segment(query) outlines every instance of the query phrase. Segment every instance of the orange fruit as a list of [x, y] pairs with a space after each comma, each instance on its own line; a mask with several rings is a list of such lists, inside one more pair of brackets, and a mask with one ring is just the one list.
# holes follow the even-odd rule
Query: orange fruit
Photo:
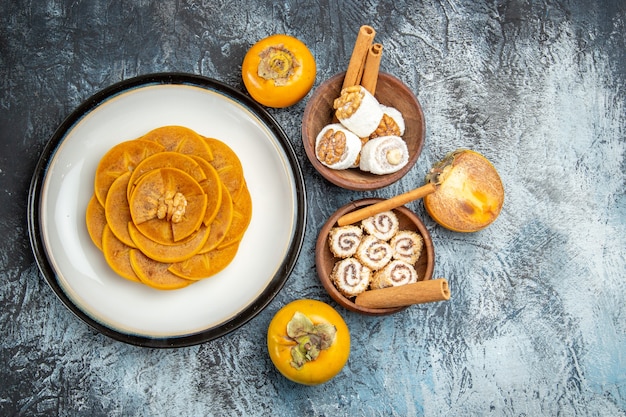
[[[160, 168], [152, 170], [141, 176], [132, 193], [129, 201], [131, 217], [138, 229], [147, 237], [161, 244], [173, 244], [186, 238], [199, 229], [203, 221], [207, 203], [207, 197], [199, 183], [186, 173], [176, 168]], [[175, 212], [170, 219], [170, 212], [159, 213], [162, 207], [166, 211], [168, 207], [176, 210], [180, 208], [184, 214], [177, 222]], [[177, 196], [181, 196], [182, 202], [177, 202]]]
[[105, 206], [105, 211], [106, 221], [112, 232], [118, 239], [126, 245], [134, 248], [135, 246], [129, 234], [127, 225], [131, 218], [128, 202], [126, 195], [126, 191], [131, 173], [127, 172], [118, 177], [111, 186], [107, 195]]
[[213, 221], [220, 207], [222, 200], [222, 188], [223, 188], [221, 180], [215, 168], [208, 162], [202, 158], [193, 155], [192, 157], [199, 165], [202, 169], [205, 175], [205, 179], [199, 183], [207, 197], [207, 206], [203, 222], [207, 226]]
[[96, 170], [95, 179], [94, 183], [96, 196], [101, 205], [105, 206], [106, 195], [110, 187], [117, 178], [124, 173], [132, 171], [142, 160], [151, 155], [164, 150], [163, 146], [155, 142], [140, 140], [130, 140], [119, 144], [110, 149], [101, 159]]
[[205, 253], [217, 247], [224, 240], [231, 225], [233, 218], [234, 211], [233, 202], [227, 189], [224, 189], [222, 195], [223, 196], [220, 208], [215, 218], [210, 226], [210, 234], [205, 244], [199, 253]]
[[99, 203], [94, 193], [89, 202], [86, 211], [86, 223], [89, 236], [98, 249], [102, 250], [102, 236], [104, 229], [107, 224], [104, 207]]
[[424, 197], [424, 206], [429, 215], [440, 225], [451, 230], [459, 232], [475, 232], [488, 226], [497, 218], [502, 208], [504, 200], [504, 188], [499, 175], [494, 166], [482, 155], [472, 150], [458, 150], [451, 153], [433, 167], [427, 177], [427, 181], [438, 184], [436, 191]]
[[225, 143], [217, 139], [204, 137], [205, 141], [212, 150], [214, 157], [210, 164], [216, 169], [223, 184], [228, 190], [234, 199], [238, 193], [242, 188], [244, 184], [243, 168], [239, 159], [235, 152]]
[[221, 249], [215, 249], [203, 254], [198, 254], [184, 261], [172, 264], [168, 270], [178, 276], [193, 280], [197, 280], [210, 277], [221, 271], [229, 265], [236, 255], [238, 250], [238, 244], [233, 244]]
[[161, 244], [150, 239], [143, 235], [132, 222], [128, 223], [129, 233], [135, 245], [142, 253], [156, 261], [166, 263], [179, 262], [189, 258], [199, 252], [204, 245], [209, 235], [209, 228], [203, 226], [192, 236], [183, 242], [178, 244], [168, 245]]
[[200, 182], [207, 178], [202, 167], [191, 156], [175, 152], [165, 151], [152, 155], [141, 161], [133, 171], [129, 180], [129, 186], [127, 192], [127, 197], [129, 198], [137, 182], [142, 175], [152, 170], [165, 167], [176, 168], [188, 174], [197, 181]]
[[135, 273], [130, 263], [129, 253], [133, 249], [122, 242], [113, 234], [108, 226], [105, 226], [103, 233], [103, 238], [102, 243], [104, 256], [106, 261], [112, 270], [122, 277], [132, 281], [139, 282], [139, 279]]
[[184, 154], [197, 155], [209, 161], [213, 159], [212, 152], [200, 135], [191, 129], [181, 126], [164, 126], [152, 130], [139, 139], [156, 142], [160, 144], [168, 151], [175, 151]]
[[141, 282], [153, 288], [161, 290], [171, 290], [183, 288], [194, 282], [181, 278], [168, 271], [170, 264], [158, 262], [146, 256], [140, 251], [135, 249], [130, 251], [130, 263]]
[[239, 193], [237, 198], [233, 202], [233, 212], [232, 221], [225, 237], [223, 241], [219, 244], [218, 248], [232, 244], [240, 241], [248, 227], [251, 220], [252, 210], [252, 199], [247, 186], [245, 185]]

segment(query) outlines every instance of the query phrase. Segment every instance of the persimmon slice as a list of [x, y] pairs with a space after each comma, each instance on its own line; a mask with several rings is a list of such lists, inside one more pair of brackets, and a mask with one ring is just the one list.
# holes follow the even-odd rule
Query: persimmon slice
[[106, 221], [114, 235], [126, 245], [134, 248], [135, 246], [129, 234], [127, 225], [131, 218], [128, 202], [126, 195], [126, 190], [131, 173], [127, 172], [118, 177], [111, 186], [107, 195], [105, 205], [105, 211]]
[[160, 144], [168, 151], [173, 151], [185, 154], [196, 155], [201, 157], [210, 162], [213, 158], [212, 151], [199, 134], [193, 130], [182, 126], [170, 125], [172, 126], [165, 126], [154, 129], [141, 137], [141, 139], [155, 142]]
[[232, 261], [236, 256], [239, 244], [233, 244], [221, 249], [215, 249], [206, 253], [196, 255], [187, 260], [172, 264], [168, 270], [177, 276], [192, 280], [198, 280], [210, 277], [225, 269]]
[[[141, 161], [133, 171], [129, 180], [129, 184], [127, 192], [127, 197], [129, 198], [137, 182], [142, 175], [152, 170], [167, 167], [176, 168], [190, 175], [195, 181], [200, 182], [206, 179], [206, 175], [203, 168], [195, 159], [190, 156], [176, 152], [165, 151], [152, 155]], [[201, 157], [200, 160], [204, 161]]]
[[87, 206], [86, 213], [86, 223], [89, 236], [98, 249], [102, 251], [102, 237], [104, 229], [107, 224], [104, 207], [99, 203], [94, 193], [91, 198]]
[[103, 231], [103, 237], [102, 241], [103, 253], [106, 261], [113, 271], [119, 275], [131, 281], [140, 282], [130, 263], [129, 253], [133, 249], [126, 245], [118, 239], [111, 231], [108, 225], [106, 225]]
[[132, 221], [128, 225], [130, 235], [137, 248], [147, 256], [156, 261], [167, 263], [179, 262], [187, 259], [198, 253], [201, 250], [209, 236], [209, 228], [202, 226], [191, 238], [186, 240], [182, 243], [173, 245], [166, 245], [160, 244], [148, 238], [139, 231]]
[[[199, 229], [203, 221], [207, 204], [207, 198], [201, 186], [191, 176], [176, 168], [161, 168], [150, 171], [142, 176], [137, 183], [129, 201], [131, 217], [138, 229], [148, 238], [162, 244], [173, 244], [186, 238]], [[182, 213], [177, 222], [175, 215]], [[180, 195], [181, 200], [177, 200]]]
[[222, 203], [218, 212], [215, 218], [211, 224], [211, 228], [209, 236], [205, 244], [199, 253], [205, 253], [216, 248], [225, 238], [232, 222], [234, 208], [232, 199], [227, 189], [223, 189], [222, 197]]
[[161, 290], [171, 290], [183, 288], [194, 282], [190, 280], [181, 278], [168, 271], [169, 263], [164, 263], [158, 262], [144, 255], [141, 251], [135, 249], [130, 251], [130, 263], [134, 271], [142, 283], [153, 288]]
[[101, 205], [105, 206], [106, 195], [110, 187], [117, 178], [124, 173], [132, 171], [142, 160], [149, 156], [164, 150], [164, 147], [156, 142], [136, 139], [120, 143], [113, 147], [102, 157], [96, 170], [95, 179], [94, 183], [96, 196]]
[[223, 188], [221, 180], [215, 168], [207, 161], [202, 158], [195, 156], [191, 156], [200, 166], [203, 170], [205, 175], [205, 180], [199, 182], [207, 197], [207, 206], [203, 222], [207, 226], [213, 221], [220, 207], [222, 200], [222, 188]]
[[214, 157], [211, 163], [216, 170], [223, 184], [228, 190], [233, 198], [235, 198], [244, 185], [243, 167], [236, 153], [224, 142], [214, 138], [204, 137], [206, 142], [212, 150]]
[[237, 198], [233, 202], [233, 212], [232, 221], [225, 237], [223, 241], [219, 244], [218, 248], [224, 247], [240, 241], [248, 227], [251, 220], [252, 212], [252, 198], [245, 183]]

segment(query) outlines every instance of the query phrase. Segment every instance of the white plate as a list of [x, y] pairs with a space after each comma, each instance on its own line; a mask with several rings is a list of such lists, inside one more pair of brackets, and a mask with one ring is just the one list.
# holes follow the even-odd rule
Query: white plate
[[[306, 203], [302, 173], [290, 143], [282, 130], [266, 111], [243, 94], [217, 81], [194, 75], [169, 73], [144, 76], [121, 82], [95, 95], [80, 106], [60, 127], [46, 146], [33, 176], [29, 198], [29, 229], [31, 244], [39, 267], [51, 287], [67, 307], [95, 329], [116, 339], [141, 346], [166, 347], [191, 345], [216, 338], [244, 324], [262, 310], [282, 287], [291, 272], [299, 254], [305, 229]], [[152, 129], [164, 125], [184, 125], [203, 135], [220, 139], [231, 147], [240, 158], [253, 204], [252, 219], [233, 262], [219, 274], [179, 290], [161, 291], [120, 278], [108, 266], [101, 253], [90, 240], [85, 223], [85, 210], [93, 191], [95, 170], [101, 157], [117, 143], [138, 137]]]

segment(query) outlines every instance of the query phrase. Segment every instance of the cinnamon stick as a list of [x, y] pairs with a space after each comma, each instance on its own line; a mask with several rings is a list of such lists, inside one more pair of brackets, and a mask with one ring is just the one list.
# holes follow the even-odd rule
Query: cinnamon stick
[[432, 280], [427, 280], [405, 285], [380, 289], [366, 291], [358, 295], [355, 300], [355, 304], [363, 307], [374, 308], [384, 308], [403, 307], [411, 305], [448, 300], [450, 297], [450, 292], [447, 280], [443, 278]]
[[369, 206], [364, 207], [341, 216], [337, 221], [338, 226], [344, 226], [355, 223], [359, 221], [379, 213], [399, 207], [411, 201], [416, 200], [436, 191], [436, 185], [433, 183], [427, 183], [426, 185], [385, 200], [379, 202]]
[[370, 26], [364, 25], [360, 27], [347, 69], [343, 84], [341, 89], [351, 86], [360, 85], [361, 80], [367, 55], [374, 38], [376, 31]]
[[374, 43], [369, 49], [367, 54], [363, 73], [361, 83], [361, 85], [373, 95], [375, 94], [381, 60], [383, 49], [383, 45], [379, 43]]

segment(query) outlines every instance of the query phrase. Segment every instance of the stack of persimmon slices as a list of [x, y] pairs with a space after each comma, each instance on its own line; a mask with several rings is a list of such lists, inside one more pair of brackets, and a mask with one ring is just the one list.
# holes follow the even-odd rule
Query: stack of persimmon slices
[[110, 149], [101, 159], [95, 174], [94, 193], [86, 209], [86, 224], [91, 239], [102, 252], [107, 263], [121, 277], [159, 289], [178, 289], [214, 275], [225, 268], [234, 258], [252, 215], [252, 200], [246, 184], [240, 159], [230, 147], [218, 139], [205, 137], [188, 128], [180, 126], [165, 126], [153, 130], [136, 139], [123, 142]]

